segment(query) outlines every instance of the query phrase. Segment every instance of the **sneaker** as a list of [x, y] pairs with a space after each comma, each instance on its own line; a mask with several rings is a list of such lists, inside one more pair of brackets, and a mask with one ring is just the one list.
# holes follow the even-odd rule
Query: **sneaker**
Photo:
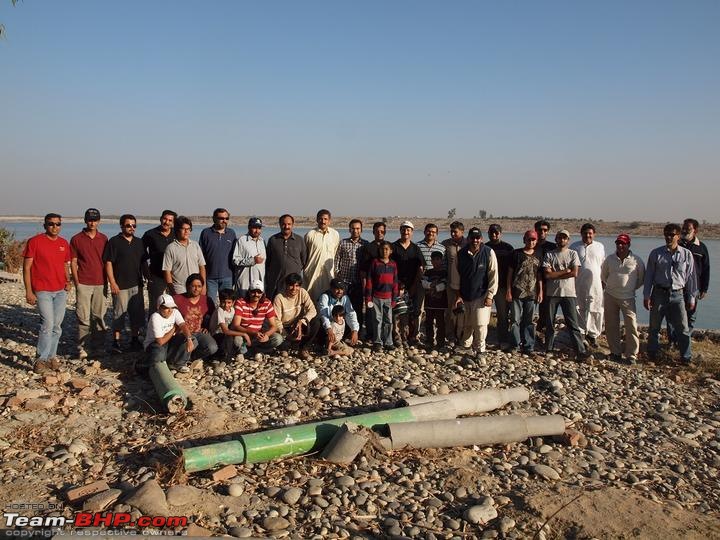
[[381, 344], [374, 344], [372, 348], [372, 351], [375, 352], [382, 352], [383, 347], [382, 346]]
[[619, 363], [622, 362], [623, 359], [622, 359], [621, 355], [612, 353], [608, 356], [608, 360]]
[[636, 356], [629, 356], [631, 357], [627, 357], [624, 361], [627, 365], [636, 365], [638, 361]]
[[396, 349], [395, 345], [387, 345], [384, 347], [385, 351], [394, 351]]
[[584, 363], [589, 363], [594, 359], [592, 355], [589, 352], [585, 351], [586, 352], [578, 353], [576, 357], [577, 361]]
[[47, 361], [51, 369], [56, 371], [60, 369], [61, 366], [59, 361], [56, 357], [52, 357]]
[[597, 338], [595, 337], [590, 336], [586, 336], [586, 340], [589, 345], [594, 348], [597, 347]]
[[188, 373], [191, 371], [189, 367], [186, 365], [185, 365], [177, 369], [178, 373]]
[[40, 374], [48, 372], [52, 370], [48, 361], [44, 360], [36, 360], [33, 366], [34, 372]]
[[119, 354], [123, 352], [122, 349], [118, 340], [113, 340], [113, 342], [110, 351], [114, 354]]

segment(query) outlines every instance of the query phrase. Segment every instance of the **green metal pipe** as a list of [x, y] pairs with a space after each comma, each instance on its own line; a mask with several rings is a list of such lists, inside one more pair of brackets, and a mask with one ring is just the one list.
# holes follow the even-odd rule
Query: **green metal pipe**
[[187, 407], [188, 399], [187, 393], [178, 383], [173, 376], [165, 362], [160, 362], [150, 366], [149, 371], [149, 375], [158, 396], [166, 409], [171, 413], [176, 413], [182, 411]]
[[455, 410], [450, 402], [443, 401], [368, 413], [355, 416], [326, 420], [303, 425], [290, 426], [266, 431], [241, 435], [239, 440], [183, 449], [185, 470], [190, 473], [212, 468], [218, 465], [245, 463], [258, 463], [307, 453], [320, 450], [327, 444], [342, 424], [349, 421], [361, 426], [371, 427], [393, 423], [412, 422], [426, 420], [456, 418]]

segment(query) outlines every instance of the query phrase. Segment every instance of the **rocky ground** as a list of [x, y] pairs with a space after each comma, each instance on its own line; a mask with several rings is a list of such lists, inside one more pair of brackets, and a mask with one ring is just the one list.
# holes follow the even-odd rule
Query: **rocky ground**
[[[629, 367], [608, 361], [601, 349], [592, 364], [579, 364], [562, 354], [534, 358], [492, 350], [483, 356], [451, 350], [430, 353], [417, 349], [378, 355], [360, 347], [351, 359], [314, 358], [306, 362], [290, 355], [246, 360], [243, 364], [196, 363], [191, 373], [177, 375], [192, 397], [193, 409], [177, 415], [164, 414], [151, 384], [133, 375], [133, 354], [91, 356], [87, 363], [72, 359], [75, 320], [73, 308], [68, 308], [61, 345], [64, 366], [59, 373], [37, 375], [30, 370], [38, 324], [37, 311], [26, 305], [20, 283], [0, 284], [0, 474], [0, 504], [45, 503], [42, 513], [72, 516], [81, 509], [127, 511], [139, 515], [185, 515], [193, 525], [176, 531], [190, 534], [310, 538], [720, 538], [720, 383], [718, 345], [707, 335], [698, 345], [702, 360], [692, 368], [680, 368], [671, 361]], [[209, 471], [185, 475], [181, 466], [182, 447], [227, 439], [233, 434], [390, 407], [405, 397], [493, 387], [502, 388], [521, 385], [530, 389], [530, 401], [511, 404], [491, 414], [561, 414], [577, 433], [574, 437], [538, 438], [504, 446], [402, 451], [386, 454], [370, 449], [348, 466], [333, 465], [311, 455], [257, 465], [238, 465], [223, 478]], [[101, 481], [96, 497], [75, 499], [72, 489]], [[320, 376], [309, 383], [301, 375], [312, 367]], [[62, 507], [53, 513], [48, 502]]]

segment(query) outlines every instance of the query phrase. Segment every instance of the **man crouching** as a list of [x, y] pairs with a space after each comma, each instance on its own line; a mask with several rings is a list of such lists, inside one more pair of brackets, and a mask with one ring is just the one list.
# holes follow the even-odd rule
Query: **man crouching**
[[179, 311], [171, 295], [163, 294], [157, 300], [157, 312], [153, 313], [149, 320], [144, 345], [145, 357], [136, 364], [136, 372], [147, 376], [149, 366], [167, 361], [168, 367], [184, 371], [189, 370], [186, 366], [193, 350], [197, 347], [197, 343]]

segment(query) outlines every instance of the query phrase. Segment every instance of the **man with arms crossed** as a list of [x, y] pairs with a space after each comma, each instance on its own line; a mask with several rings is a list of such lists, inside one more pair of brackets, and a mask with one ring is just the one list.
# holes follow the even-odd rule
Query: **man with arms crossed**
[[107, 288], [106, 277], [103, 260], [103, 253], [108, 240], [106, 236], [98, 230], [101, 217], [98, 209], [92, 208], [85, 211], [85, 229], [73, 236], [70, 243], [72, 256], [71, 267], [76, 290], [76, 315], [78, 322], [78, 359], [85, 360], [88, 356], [88, 350], [92, 344], [95, 348], [102, 343], [106, 326], [104, 320], [106, 309], [106, 300], [105, 295]]
[[145, 232], [142, 238], [143, 243], [146, 253], [146, 258], [149, 262], [148, 297], [148, 317], [154, 313], [157, 308], [157, 300], [161, 294], [165, 292], [167, 286], [162, 268], [164, 255], [166, 248], [175, 240], [174, 229], [174, 222], [178, 215], [173, 210], [163, 210], [160, 220], [160, 225]]

